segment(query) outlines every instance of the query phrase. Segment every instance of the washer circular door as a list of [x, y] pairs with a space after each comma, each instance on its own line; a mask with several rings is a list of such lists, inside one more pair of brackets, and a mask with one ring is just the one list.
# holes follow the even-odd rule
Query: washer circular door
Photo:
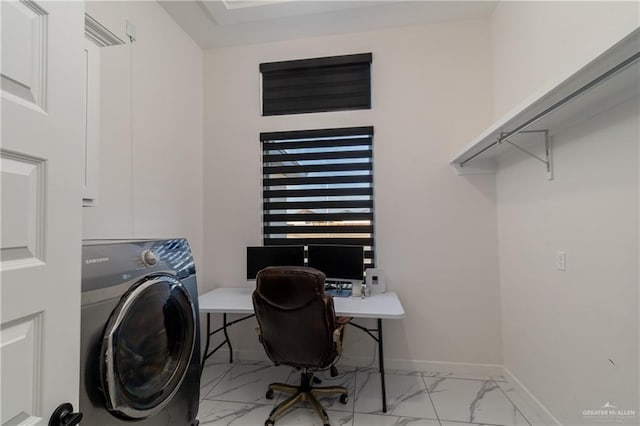
[[179, 389], [187, 371], [193, 353], [196, 336], [196, 312], [189, 293], [180, 281], [169, 275], [150, 276], [134, 285], [123, 296], [108, 321], [103, 338], [100, 363], [102, 388], [106, 398], [107, 409], [116, 415], [134, 419], [141, 419], [155, 414], [164, 408]]

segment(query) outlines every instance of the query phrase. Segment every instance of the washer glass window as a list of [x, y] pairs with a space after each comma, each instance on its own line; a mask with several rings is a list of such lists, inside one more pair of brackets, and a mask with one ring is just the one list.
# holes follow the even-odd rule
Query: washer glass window
[[103, 380], [109, 408], [129, 417], [142, 418], [154, 414], [167, 404], [178, 389], [184, 377], [192, 355], [195, 338], [195, 311], [189, 295], [180, 282], [169, 276], [152, 277], [136, 285], [124, 296], [109, 321], [103, 344]]

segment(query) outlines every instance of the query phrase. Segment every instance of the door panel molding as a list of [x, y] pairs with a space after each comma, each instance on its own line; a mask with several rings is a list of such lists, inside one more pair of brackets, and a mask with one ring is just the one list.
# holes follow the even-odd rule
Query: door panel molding
[[1, 424], [36, 424], [35, 421], [42, 418], [42, 410], [40, 398], [40, 391], [42, 379], [42, 312], [7, 323], [2, 324], [0, 336], [0, 348], [2, 363], [2, 412]]
[[2, 96], [15, 102], [43, 112], [47, 112], [47, 72], [48, 38], [48, 12], [41, 6], [33, 0], [20, 0], [22, 1], [2, 2], [2, 68], [0, 74]]
[[0, 148], [0, 173], [2, 177], [2, 202], [1, 209], [2, 233], [0, 243], [0, 267], [4, 270], [42, 265], [45, 261], [45, 223], [46, 211], [45, 207], [46, 169], [46, 160], [6, 150]]

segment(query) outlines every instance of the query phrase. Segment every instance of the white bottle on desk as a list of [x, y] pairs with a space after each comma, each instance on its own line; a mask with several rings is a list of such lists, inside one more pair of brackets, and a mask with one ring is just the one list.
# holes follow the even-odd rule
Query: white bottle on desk
[[370, 292], [369, 288], [366, 283], [363, 283], [361, 287], [361, 298], [363, 299], [366, 297], [370, 296]]

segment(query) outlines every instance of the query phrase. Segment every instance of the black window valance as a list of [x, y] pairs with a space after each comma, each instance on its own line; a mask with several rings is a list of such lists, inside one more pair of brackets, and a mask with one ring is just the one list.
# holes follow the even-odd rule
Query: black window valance
[[372, 53], [359, 54], [266, 63], [259, 64], [262, 75], [262, 116], [363, 109], [371, 109], [371, 73]]

